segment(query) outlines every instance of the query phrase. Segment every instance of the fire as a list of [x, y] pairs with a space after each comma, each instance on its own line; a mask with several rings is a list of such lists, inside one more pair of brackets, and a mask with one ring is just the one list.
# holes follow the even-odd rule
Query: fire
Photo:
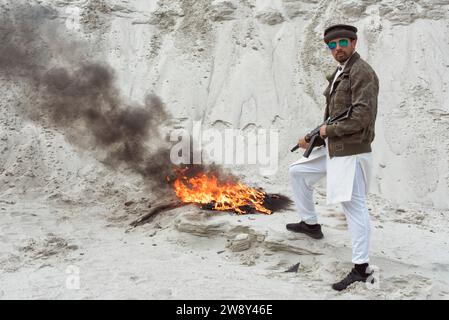
[[183, 203], [196, 203], [209, 206], [210, 209], [223, 211], [232, 210], [239, 214], [245, 214], [255, 210], [266, 214], [270, 214], [273, 212], [264, 206], [264, 202], [267, 195], [265, 192], [247, 186], [242, 183], [229, 180], [225, 182], [220, 182], [216, 175], [210, 173], [200, 172], [191, 177], [187, 177], [184, 170], [177, 170], [177, 177], [173, 184], [177, 196]]

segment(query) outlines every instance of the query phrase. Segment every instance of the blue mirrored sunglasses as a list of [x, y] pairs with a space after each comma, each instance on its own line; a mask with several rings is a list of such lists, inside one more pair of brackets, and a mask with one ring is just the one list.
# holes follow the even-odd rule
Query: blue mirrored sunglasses
[[[340, 39], [338, 42], [339, 46], [342, 47], [347, 47], [349, 44], [349, 40], [347, 39]], [[333, 50], [337, 47], [337, 43], [336, 41], [332, 41], [327, 44], [329, 49]]]

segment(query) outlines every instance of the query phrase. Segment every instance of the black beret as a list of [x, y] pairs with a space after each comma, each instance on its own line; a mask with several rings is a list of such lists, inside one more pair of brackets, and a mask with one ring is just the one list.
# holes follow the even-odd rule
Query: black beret
[[349, 25], [342, 24], [338, 24], [329, 27], [325, 29], [324, 34], [324, 41], [327, 43], [332, 40], [338, 38], [342, 38], [357, 39], [357, 28], [353, 26]]

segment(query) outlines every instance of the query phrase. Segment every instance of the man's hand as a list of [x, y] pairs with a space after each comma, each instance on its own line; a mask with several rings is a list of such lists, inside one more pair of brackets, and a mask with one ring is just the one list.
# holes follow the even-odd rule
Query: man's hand
[[305, 138], [301, 138], [298, 142], [298, 144], [297, 144], [300, 148], [307, 149], [309, 145], [310, 144], [306, 142]]
[[324, 140], [326, 137], [326, 125], [324, 125], [320, 127], [320, 137]]

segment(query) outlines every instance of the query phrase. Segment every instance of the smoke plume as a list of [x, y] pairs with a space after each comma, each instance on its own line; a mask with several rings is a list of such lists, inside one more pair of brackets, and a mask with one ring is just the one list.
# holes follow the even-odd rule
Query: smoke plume
[[[12, 79], [29, 86], [36, 95], [32, 108], [25, 110], [28, 117], [40, 121], [48, 121], [51, 126], [70, 132], [80, 140], [88, 139], [89, 148], [99, 150], [107, 156], [105, 162], [115, 168], [123, 166], [141, 175], [156, 188], [165, 185], [165, 178], [170, 171], [168, 147], [158, 148], [154, 146], [165, 145], [159, 131], [159, 126], [169, 118], [161, 100], [155, 95], [147, 96], [143, 105], [133, 104], [124, 100], [115, 84], [114, 70], [103, 62], [89, 61], [89, 47], [87, 43], [77, 40], [70, 41], [66, 39], [67, 31], [59, 20], [56, 11], [40, 5], [15, 4], [11, 2], [7, 10], [2, 10], [0, 24], [0, 76], [5, 79]], [[61, 30], [66, 31], [63, 36]]]

